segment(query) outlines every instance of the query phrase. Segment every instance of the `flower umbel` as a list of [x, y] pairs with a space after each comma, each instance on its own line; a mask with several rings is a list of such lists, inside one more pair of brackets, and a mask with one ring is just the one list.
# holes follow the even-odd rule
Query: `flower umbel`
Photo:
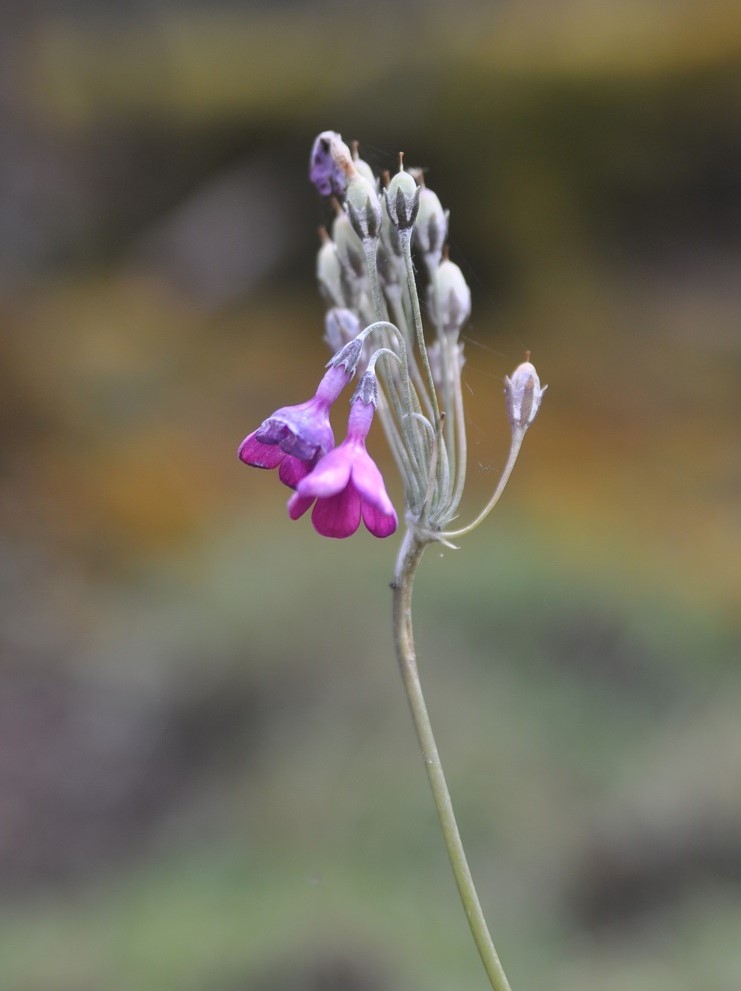
[[376, 389], [375, 374], [370, 371], [365, 373], [352, 397], [347, 436], [343, 442], [319, 460], [311, 472], [299, 481], [294, 494], [288, 502], [289, 515], [294, 520], [299, 518], [315, 503], [312, 515], [312, 522], [319, 535], [345, 539], [355, 533], [362, 519], [366, 527], [376, 537], [387, 537], [397, 529], [397, 516], [385, 489], [381, 473], [366, 450], [365, 442], [374, 414]]
[[[309, 176], [324, 200], [323, 209], [333, 209], [332, 236], [323, 228], [316, 272], [320, 290], [326, 302], [325, 340], [336, 352], [314, 396], [304, 403], [279, 409], [241, 443], [238, 456], [244, 463], [263, 468], [279, 468], [280, 479], [295, 490], [288, 502], [289, 517], [295, 520], [311, 510], [312, 525], [321, 536], [346, 539], [359, 529], [361, 520], [373, 536], [384, 538], [396, 532], [398, 520], [380, 472], [365, 445], [376, 410], [403, 483], [405, 531], [392, 581], [396, 653], [441, 828], [469, 926], [493, 991], [511, 991], [490, 936], [466, 858], [419, 681], [412, 626], [412, 591], [416, 570], [427, 545], [437, 542], [449, 546], [478, 527], [495, 507], [511, 475], [527, 431], [536, 416], [545, 390], [529, 356], [505, 382], [506, 407], [511, 429], [510, 450], [490, 500], [470, 523], [450, 529], [458, 516], [466, 479], [467, 447], [464, 410], [462, 330], [471, 314], [471, 294], [461, 269], [447, 257], [448, 216], [435, 193], [425, 186], [420, 170], [400, 168], [393, 180], [384, 172], [384, 190], [353, 144], [352, 154], [338, 133], [326, 130], [317, 137], [311, 153]], [[335, 448], [329, 410], [360, 366], [362, 377], [351, 399], [346, 439]], [[428, 328], [423, 325], [417, 280], [419, 267], [426, 273]], [[372, 334], [376, 351], [363, 354]], [[378, 364], [381, 356], [395, 359]]]

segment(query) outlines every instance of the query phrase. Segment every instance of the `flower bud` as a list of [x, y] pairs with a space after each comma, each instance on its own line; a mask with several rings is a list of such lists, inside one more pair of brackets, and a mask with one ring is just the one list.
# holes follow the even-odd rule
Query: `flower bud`
[[346, 203], [349, 219], [355, 231], [362, 240], [379, 238], [381, 227], [381, 209], [379, 197], [372, 183], [356, 173], [350, 180], [347, 190]]
[[505, 377], [505, 393], [507, 412], [513, 430], [518, 429], [525, 430], [534, 419], [539, 409], [542, 398], [547, 386], [540, 387], [540, 381], [536, 369], [528, 359], [516, 368], [511, 377]]
[[337, 253], [341, 263], [345, 266], [352, 279], [365, 279], [365, 258], [362, 245], [345, 212], [339, 208], [340, 212], [336, 215], [332, 228], [332, 236], [337, 249]]
[[389, 218], [394, 227], [401, 231], [410, 229], [414, 224], [418, 211], [421, 189], [410, 174], [402, 169], [393, 177], [387, 188], [382, 191]]
[[325, 332], [324, 339], [330, 348], [335, 352], [352, 340], [360, 333], [361, 328], [359, 319], [352, 311], [343, 307], [335, 306], [328, 310], [325, 316]]
[[337, 247], [327, 234], [323, 232], [323, 243], [318, 252], [316, 267], [316, 275], [321, 293], [327, 302], [333, 306], [345, 306], [345, 295], [342, 282], [342, 265], [337, 252]]
[[456, 264], [446, 259], [437, 268], [432, 276], [431, 294], [434, 316], [439, 327], [447, 333], [457, 335], [470, 315], [471, 309], [471, 292], [460, 269]]
[[340, 198], [344, 197], [348, 174], [347, 163], [351, 163], [350, 153], [339, 134], [333, 131], [324, 131], [316, 137], [310, 156], [309, 173], [310, 180], [322, 196], [334, 195]]
[[418, 210], [414, 231], [416, 243], [425, 258], [429, 268], [432, 261], [439, 263], [447, 236], [448, 224], [448, 211], [444, 211], [437, 195], [424, 185], [420, 190]]
[[353, 163], [359, 175], [368, 180], [376, 188], [378, 184], [377, 179], [368, 163], [359, 156], [359, 145], [357, 141], [352, 141], [352, 157]]

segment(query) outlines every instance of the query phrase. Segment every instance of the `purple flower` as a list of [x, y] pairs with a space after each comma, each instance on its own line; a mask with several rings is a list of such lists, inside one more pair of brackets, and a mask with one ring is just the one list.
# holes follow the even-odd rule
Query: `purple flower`
[[268, 469], [278, 468], [280, 481], [284, 484], [295, 489], [299, 481], [310, 472], [314, 463], [303, 461], [294, 456], [285, 453], [279, 446], [261, 443], [256, 437], [257, 430], [246, 438], [239, 447], [238, 456], [243, 462], [251, 466]]
[[287, 485], [295, 488], [299, 481], [310, 471], [313, 464], [334, 447], [334, 436], [329, 420], [329, 409], [350, 380], [354, 371], [342, 358], [342, 351], [333, 361], [321, 381], [313, 398], [299, 405], [283, 407], [263, 422], [259, 428], [244, 439], [238, 450], [238, 458], [248, 465], [269, 469], [279, 467], [279, 478]]
[[373, 418], [374, 404], [362, 399], [362, 381], [352, 400], [347, 437], [342, 443], [320, 459], [312, 471], [299, 481], [288, 504], [289, 516], [296, 520], [305, 513], [316, 500], [312, 514], [312, 522], [317, 532], [324, 536], [339, 538], [349, 537], [358, 529], [361, 518], [370, 532], [377, 537], [390, 536], [397, 528], [397, 516], [386, 492], [381, 474], [365, 448], [365, 440]]
[[347, 182], [346, 173], [340, 165], [334, 152], [340, 150], [347, 155], [341, 156], [351, 162], [349, 152], [338, 133], [330, 131], [325, 131], [318, 135], [312, 148], [310, 159], [309, 178], [322, 196], [336, 195], [339, 199], [344, 198]]

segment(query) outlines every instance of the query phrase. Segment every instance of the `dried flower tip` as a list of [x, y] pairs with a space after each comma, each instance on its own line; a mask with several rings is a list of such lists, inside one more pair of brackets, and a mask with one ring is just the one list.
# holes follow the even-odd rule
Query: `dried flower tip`
[[340, 135], [333, 131], [324, 131], [316, 137], [310, 156], [309, 177], [322, 197], [334, 195], [344, 199], [348, 175], [347, 162], [352, 168], [352, 161], [349, 150], [342, 140]]
[[360, 321], [354, 312], [346, 308], [334, 306], [325, 314], [325, 332], [324, 339], [333, 352], [337, 351], [356, 337], [361, 330]]
[[363, 240], [378, 238], [380, 234], [382, 217], [379, 197], [372, 183], [358, 174], [351, 178], [347, 189], [346, 203], [349, 219], [357, 235]]
[[404, 170], [400, 155], [400, 169], [391, 180], [387, 188], [383, 190], [383, 196], [388, 214], [392, 224], [399, 230], [408, 230], [413, 227], [418, 211], [421, 189], [410, 174]]
[[378, 388], [376, 376], [374, 372], [369, 370], [365, 372], [358, 383], [350, 401], [351, 406], [357, 402], [361, 402], [367, 406], [371, 404], [376, 408], [378, 401]]
[[434, 272], [432, 282], [432, 300], [435, 319], [439, 327], [447, 333], [457, 335], [471, 312], [471, 295], [470, 290], [460, 269], [456, 264], [446, 258]]
[[448, 211], [444, 211], [437, 195], [426, 186], [422, 186], [420, 191], [418, 211], [414, 230], [416, 242], [421, 252], [426, 256], [430, 256], [438, 263], [447, 237], [448, 223]]
[[526, 429], [533, 421], [539, 409], [543, 395], [547, 388], [547, 384], [541, 388], [538, 374], [533, 364], [528, 360], [516, 367], [511, 377], [505, 377], [505, 394], [507, 411], [510, 422], [513, 429]]

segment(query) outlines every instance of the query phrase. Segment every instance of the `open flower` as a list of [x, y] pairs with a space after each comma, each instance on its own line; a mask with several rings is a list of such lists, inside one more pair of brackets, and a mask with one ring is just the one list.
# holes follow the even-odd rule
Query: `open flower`
[[263, 422], [259, 428], [244, 439], [238, 449], [238, 459], [251, 466], [268, 469], [279, 467], [279, 477], [284, 484], [294, 488], [316, 462], [334, 446], [334, 437], [329, 418], [329, 409], [353, 376], [362, 348], [362, 341], [352, 341], [333, 356], [313, 398], [301, 404], [281, 408]]
[[312, 522], [319, 535], [344, 539], [355, 533], [362, 519], [368, 530], [377, 537], [386, 537], [395, 532], [398, 523], [396, 513], [386, 492], [381, 473], [366, 450], [365, 441], [374, 414], [376, 387], [373, 372], [366, 372], [352, 399], [346, 440], [320, 459], [312, 471], [299, 481], [288, 505], [289, 514], [292, 519], [298, 519], [315, 503], [312, 515]]

